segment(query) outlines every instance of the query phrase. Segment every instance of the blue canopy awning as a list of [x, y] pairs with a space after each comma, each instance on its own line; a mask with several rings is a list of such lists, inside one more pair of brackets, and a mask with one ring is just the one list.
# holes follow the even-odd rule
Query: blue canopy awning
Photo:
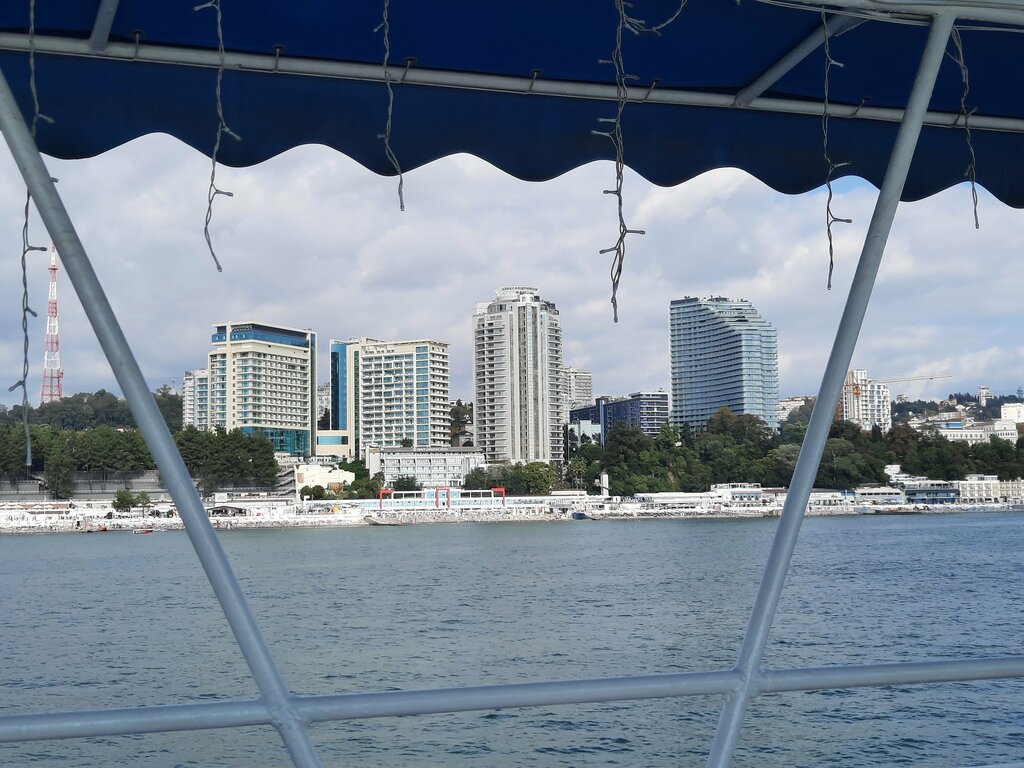
[[[488, 3], [454, 0], [445, 4], [390, 1], [387, 14], [395, 107], [390, 144], [403, 171], [453, 153], [473, 153], [520, 179], [545, 180], [596, 159], [615, 159], [612, 142], [593, 131], [607, 130], [617, 108], [614, 54], [619, 15], [614, 1]], [[732, 105], [741, 91], [807, 38], [823, 37], [820, 3], [690, 0], [673, 22], [657, 33], [622, 33], [622, 59], [631, 89], [622, 117], [624, 163], [655, 184], [674, 185], [715, 167], [740, 167], [779, 191], [797, 193], [823, 185], [827, 176], [821, 116], [825, 79], [825, 53], [819, 44], [745, 108]], [[89, 157], [151, 132], [166, 132], [209, 155], [219, 126], [214, 91], [219, 57], [215, 10], [184, 1], [119, 0], [108, 35], [97, 29], [97, 3], [36, 0], [36, 82], [42, 112], [55, 120], [37, 127], [41, 151], [60, 158]], [[383, 3], [342, 3], [319, 0], [222, 0], [224, 49], [223, 105], [226, 122], [243, 140], [224, 139], [217, 160], [235, 166], [252, 165], [300, 144], [321, 144], [336, 148], [378, 174], [395, 173], [382, 141], [389, 105], [384, 73]], [[964, 105], [963, 77], [950, 43], [902, 199], [917, 200], [964, 180], [971, 158], [962, 114], [968, 113], [978, 182], [1006, 204], [1024, 208], [1024, 36], [1005, 20], [958, 21], [970, 87]], [[860, 23], [830, 40], [831, 57], [842, 65], [829, 72], [829, 154], [840, 175], [854, 174], [879, 186], [927, 34], [927, 21], [886, 0], [842, 0], [824, 8]], [[0, 64], [25, 114], [31, 116], [27, 3], [0, 7]], [[628, 12], [654, 26], [679, 8], [678, 0], [639, 0]]]

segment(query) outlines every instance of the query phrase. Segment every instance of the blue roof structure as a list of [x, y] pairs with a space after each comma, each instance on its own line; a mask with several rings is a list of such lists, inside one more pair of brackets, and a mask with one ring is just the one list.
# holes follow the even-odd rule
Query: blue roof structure
[[[639, 0], [627, 12], [653, 26], [681, 12], [659, 32], [622, 33], [621, 59], [631, 93], [621, 116], [625, 164], [657, 185], [675, 185], [713, 168], [740, 167], [781, 192], [798, 193], [823, 185], [827, 175], [821, 115], [825, 83], [823, 10], [841, 12], [847, 30], [832, 37], [828, 93], [831, 112], [828, 152], [840, 175], [856, 175], [879, 186], [927, 35], [927, 23], [887, 0], [842, 0], [834, 3], [688, 0]], [[597, 159], [615, 159], [613, 143], [593, 131], [607, 131], [617, 108], [615, 54], [619, 15], [614, 0], [500, 3], [454, 0], [445, 4], [390, 2], [387, 27], [394, 103], [390, 144], [403, 171], [454, 153], [471, 153], [522, 179], [545, 180]], [[37, 126], [41, 151], [61, 159], [92, 156], [151, 132], [166, 132], [210, 155], [218, 123], [214, 91], [219, 61], [216, 12], [186, 1], [110, 0], [115, 12], [107, 36], [95, 3], [37, 1], [35, 24], [36, 82], [42, 111], [55, 121]], [[231, 166], [252, 165], [301, 144], [329, 145], [379, 174], [394, 174], [383, 143], [389, 98], [384, 79], [383, 3], [305, 0], [223, 0], [223, 103], [225, 120], [242, 141], [224, 138], [217, 159]], [[963, 77], [950, 43], [902, 198], [913, 201], [965, 180], [973, 147], [978, 183], [1010, 206], [1024, 207], [1024, 38], [1018, 25], [961, 18], [958, 22], [970, 87], [962, 110]], [[24, 112], [31, 115], [27, 2], [0, 7], [0, 63]], [[748, 106], [732, 107], [737, 95], [807, 38], [822, 38]], [[969, 114], [970, 148], [962, 115]]]

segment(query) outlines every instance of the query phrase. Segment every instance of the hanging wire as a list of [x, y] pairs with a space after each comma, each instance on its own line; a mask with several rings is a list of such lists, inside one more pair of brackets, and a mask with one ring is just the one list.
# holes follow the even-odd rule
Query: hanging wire
[[832, 227], [834, 223], [852, 223], [852, 219], [837, 217], [833, 212], [831, 206], [834, 197], [832, 182], [835, 171], [849, 165], [850, 162], [834, 163], [830, 155], [829, 144], [829, 96], [830, 74], [832, 66], [843, 67], [841, 63], [836, 61], [831, 57], [826, 13], [822, 11], [821, 16], [824, 41], [824, 53], [825, 63], [824, 74], [822, 124], [823, 144], [823, 155], [827, 170], [826, 177], [827, 198], [826, 203], [826, 227], [829, 256], [829, 265], [827, 283], [827, 290], [831, 290], [834, 267], [834, 241]]
[[[21, 379], [9, 387], [8, 391], [12, 392], [20, 387], [22, 391], [22, 423], [25, 436], [26, 448], [25, 459], [26, 473], [30, 470], [32, 463], [32, 448], [28, 417], [30, 406], [27, 391], [27, 383], [30, 369], [29, 350], [28, 316], [38, 317], [37, 313], [30, 308], [27, 275], [27, 254], [32, 251], [46, 251], [45, 247], [31, 246], [29, 242], [29, 216], [31, 200], [31, 193], [26, 189], [22, 235], [21, 273], [23, 290], [21, 307], [23, 340], [23, 366]], [[29, 1], [29, 85], [33, 103], [33, 118], [31, 122], [31, 134], [34, 142], [39, 120], [53, 124], [53, 119], [41, 112], [36, 83], [35, 52], [35, 0]]]
[[205, 217], [204, 234], [210, 253], [219, 272], [223, 271], [214, 249], [210, 234], [210, 224], [212, 219], [214, 198], [220, 195], [233, 198], [233, 193], [216, 187], [217, 160], [223, 135], [227, 134], [237, 141], [241, 140], [240, 136], [231, 130], [227, 124], [224, 115], [222, 97], [222, 82], [225, 66], [226, 55], [223, 38], [221, 0], [208, 0], [210, 1], [193, 8], [194, 12], [210, 8], [215, 9], [219, 60], [216, 77], [215, 93], [218, 124], [215, 141], [211, 157], [212, 166], [208, 192], [208, 206]]
[[680, 0], [676, 10], [672, 15], [662, 22], [653, 26], [648, 26], [645, 20], [639, 19], [630, 15], [628, 9], [632, 5], [627, 2], [621, 10], [622, 14], [622, 19], [625, 23], [626, 27], [636, 34], [644, 32], [652, 33], [660, 35], [660, 31], [674, 22], [680, 15], [688, 0]]
[[972, 142], [972, 138], [969, 119], [974, 110], [968, 110], [968, 98], [970, 90], [969, 73], [965, 60], [960, 30], [954, 25], [951, 36], [955, 49], [955, 54], [951, 56], [960, 68], [963, 87], [960, 103], [960, 115], [962, 119], [970, 160], [964, 175], [970, 180], [975, 228], [980, 230], [980, 223], [978, 211], [978, 196], [976, 184], [976, 157]]
[[649, 33], [660, 35], [660, 31], [677, 19], [688, 0], [680, 0], [677, 10], [661, 24], [650, 25], [644, 20], [631, 16], [627, 9], [633, 6], [624, 0], [614, 0], [618, 16], [614, 50], [611, 60], [600, 60], [600, 63], [610, 64], [615, 68], [616, 88], [616, 112], [614, 118], [599, 118], [598, 122], [611, 124], [611, 129], [607, 131], [592, 130], [593, 134], [606, 137], [612, 142], [615, 153], [615, 188], [610, 190], [604, 190], [604, 194], [615, 195], [616, 201], [619, 233], [615, 245], [599, 251], [602, 255], [610, 253], [614, 254], [610, 271], [611, 287], [611, 300], [614, 322], [618, 323], [617, 295], [626, 253], [625, 240], [629, 234], [644, 235], [644, 230], [629, 229], [625, 220], [623, 208], [624, 148], [622, 129], [622, 117], [628, 98], [627, 80], [637, 80], [636, 76], [627, 74], [623, 58], [622, 41], [623, 30], [628, 30], [634, 34]]
[[401, 211], [405, 212], [404, 195], [404, 177], [400, 165], [391, 145], [394, 103], [394, 91], [392, 85], [392, 76], [389, 69], [389, 63], [391, 51], [390, 38], [389, 9], [389, 0], [384, 0], [382, 22], [373, 31], [377, 32], [383, 30], [384, 54], [383, 62], [384, 76], [388, 99], [386, 126], [384, 134], [379, 134], [378, 138], [384, 141], [385, 154], [398, 176], [398, 194]]

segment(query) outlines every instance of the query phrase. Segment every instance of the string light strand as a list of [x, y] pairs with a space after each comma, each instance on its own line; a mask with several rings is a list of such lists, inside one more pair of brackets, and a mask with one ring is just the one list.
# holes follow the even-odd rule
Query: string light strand
[[217, 188], [216, 183], [217, 160], [221, 146], [223, 135], [227, 134], [235, 140], [240, 141], [241, 137], [229, 128], [224, 115], [222, 96], [222, 81], [225, 68], [226, 54], [224, 44], [222, 24], [222, 12], [220, 0], [209, 0], [209, 2], [193, 7], [194, 12], [210, 8], [215, 9], [219, 60], [217, 69], [215, 90], [218, 125], [213, 150], [211, 154], [211, 173], [208, 191], [208, 204], [204, 225], [204, 237], [218, 272], [224, 271], [215, 251], [210, 234], [210, 224], [212, 220], [214, 199], [220, 195], [232, 198], [234, 193]]
[[[28, 397], [27, 384], [30, 370], [29, 353], [30, 340], [28, 329], [28, 316], [37, 317], [37, 313], [30, 308], [27, 274], [27, 254], [32, 251], [46, 251], [44, 247], [31, 246], [29, 242], [29, 217], [31, 201], [31, 193], [26, 189], [22, 235], [21, 273], [22, 285], [21, 321], [23, 337], [23, 363], [21, 379], [9, 387], [8, 391], [12, 392], [20, 387], [22, 391], [22, 422], [25, 438], [25, 460], [26, 472], [30, 471], [32, 463], [32, 444], [28, 418], [30, 406]], [[31, 124], [31, 134], [34, 142], [38, 125], [41, 120], [51, 124], [55, 121], [41, 111], [36, 82], [35, 53], [35, 0], [29, 1], [29, 86], [33, 101], [33, 118]]]
[[675, 12], [661, 24], [649, 25], [644, 20], [631, 16], [627, 9], [632, 6], [624, 0], [615, 0], [615, 6], [618, 13], [614, 51], [611, 59], [598, 62], [612, 65], [615, 71], [616, 93], [616, 110], [614, 118], [599, 118], [599, 122], [611, 124], [611, 129], [606, 131], [592, 130], [594, 134], [606, 137], [611, 141], [615, 154], [615, 189], [604, 190], [604, 194], [613, 195], [616, 199], [618, 226], [618, 237], [614, 246], [598, 251], [602, 254], [614, 253], [610, 271], [611, 287], [611, 302], [613, 310], [613, 322], [618, 322], [617, 295], [626, 254], [626, 237], [631, 234], [642, 235], [646, 232], [642, 230], [630, 229], [626, 223], [623, 209], [624, 147], [622, 128], [622, 118], [628, 99], [627, 81], [638, 79], [626, 73], [622, 44], [623, 31], [628, 30], [634, 34], [651, 33], [660, 35], [660, 31], [676, 20], [686, 4], [687, 0], [681, 0]]
[[980, 230], [980, 223], [978, 209], [978, 196], [976, 184], [976, 156], [972, 141], [972, 137], [969, 120], [973, 110], [968, 110], [968, 99], [970, 91], [969, 72], [965, 60], [962, 40], [960, 30], [954, 26], [951, 35], [955, 49], [955, 53], [952, 57], [960, 68], [963, 87], [960, 103], [960, 118], [962, 118], [969, 158], [969, 164], [964, 175], [970, 180], [975, 228]]
[[830, 155], [829, 142], [829, 95], [830, 75], [832, 66], [844, 66], [833, 59], [830, 52], [829, 37], [826, 14], [821, 12], [824, 41], [824, 55], [825, 61], [823, 91], [822, 129], [823, 139], [823, 155], [826, 167], [826, 178], [825, 182], [827, 191], [826, 210], [826, 231], [828, 243], [829, 261], [827, 284], [827, 290], [831, 290], [834, 267], [834, 240], [832, 228], [834, 223], [852, 223], [852, 219], [838, 217], [834, 213], [831, 206], [834, 198], [832, 183], [835, 171], [849, 165], [849, 162], [834, 163]]
[[[386, 156], [398, 176], [398, 196], [401, 211], [405, 212], [404, 195], [404, 176], [400, 165], [391, 145], [394, 104], [395, 97], [389, 65], [391, 51], [389, 13], [389, 0], [384, 0], [382, 22], [374, 30], [375, 32], [383, 30], [384, 56], [383, 62], [384, 76], [388, 100], [385, 133], [377, 135], [379, 139], [383, 139]], [[411, 63], [407, 61], [407, 66]]]

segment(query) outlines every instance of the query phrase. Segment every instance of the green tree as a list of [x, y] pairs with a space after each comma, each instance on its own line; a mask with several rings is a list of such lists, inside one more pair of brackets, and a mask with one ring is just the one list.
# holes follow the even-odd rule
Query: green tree
[[136, 504], [136, 498], [134, 494], [126, 488], [122, 488], [117, 491], [111, 505], [115, 511], [122, 514], [130, 512]]
[[73, 489], [72, 476], [74, 465], [74, 438], [72, 433], [63, 432], [55, 435], [46, 448], [45, 469], [45, 482], [51, 496], [56, 499], [64, 499], [71, 498]]
[[450, 444], [457, 447], [464, 445], [467, 435], [467, 426], [472, 423], [473, 417], [473, 403], [465, 404], [458, 398], [450, 410]]
[[483, 467], [477, 467], [470, 471], [466, 476], [464, 480], [463, 487], [467, 490], [484, 490], [489, 489], [493, 486], [491, 482], [491, 477], [487, 469]]
[[568, 463], [566, 471], [570, 483], [573, 488], [583, 488], [583, 479], [586, 474], [587, 468], [587, 462], [580, 456], [576, 454]]
[[182, 397], [172, 392], [169, 386], [163, 385], [154, 394], [154, 398], [161, 413], [168, 427], [172, 434], [182, 429]]
[[542, 462], [532, 462], [521, 466], [520, 473], [525, 495], [549, 495], [557, 478], [557, 474], [549, 464]]
[[418, 482], [416, 478], [412, 476], [402, 476], [395, 478], [391, 485], [392, 490], [397, 491], [418, 491], [422, 489], [422, 485]]

